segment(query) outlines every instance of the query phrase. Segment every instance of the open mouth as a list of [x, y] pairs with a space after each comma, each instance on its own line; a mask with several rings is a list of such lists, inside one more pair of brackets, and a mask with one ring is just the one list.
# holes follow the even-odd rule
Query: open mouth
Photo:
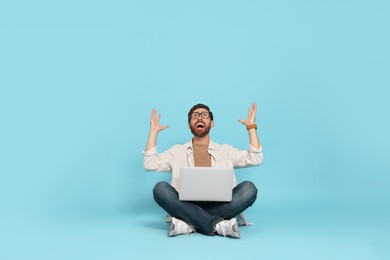
[[205, 124], [201, 122], [198, 123], [194, 126], [198, 129], [203, 129], [205, 126]]

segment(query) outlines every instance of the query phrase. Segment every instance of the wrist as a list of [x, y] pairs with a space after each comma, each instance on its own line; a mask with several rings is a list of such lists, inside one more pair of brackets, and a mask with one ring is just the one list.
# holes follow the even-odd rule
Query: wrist
[[253, 124], [250, 124], [246, 125], [246, 129], [248, 130], [253, 129], [257, 130], [257, 126], [254, 122]]
[[157, 130], [150, 130], [149, 132], [149, 136], [157, 136], [159, 131]]

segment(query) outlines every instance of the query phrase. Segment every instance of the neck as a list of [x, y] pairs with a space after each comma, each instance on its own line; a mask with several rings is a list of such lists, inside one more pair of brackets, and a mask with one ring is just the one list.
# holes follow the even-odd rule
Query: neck
[[209, 135], [205, 135], [207, 136], [201, 137], [194, 136], [192, 140], [193, 144], [208, 145], [210, 143], [210, 139]]

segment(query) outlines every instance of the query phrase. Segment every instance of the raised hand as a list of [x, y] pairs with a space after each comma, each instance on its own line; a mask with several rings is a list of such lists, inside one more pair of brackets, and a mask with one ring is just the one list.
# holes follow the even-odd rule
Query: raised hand
[[156, 117], [156, 111], [157, 110], [153, 109], [151, 114], [150, 121], [150, 131], [158, 133], [160, 131], [165, 129], [169, 127], [168, 125], [160, 125], [160, 122], [161, 114], [158, 114]]
[[248, 110], [248, 115], [246, 119], [244, 120], [238, 119], [239, 122], [247, 126], [255, 123], [256, 109], [257, 108], [256, 103], [252, 103], [251, 109], [250, 107]]

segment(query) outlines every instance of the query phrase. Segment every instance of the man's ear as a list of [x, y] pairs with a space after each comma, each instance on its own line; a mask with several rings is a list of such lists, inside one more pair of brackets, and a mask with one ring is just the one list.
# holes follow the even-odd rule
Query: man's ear
[[214, 126], [214, 121], [211, 121], [211, 128], [215, 127]]

